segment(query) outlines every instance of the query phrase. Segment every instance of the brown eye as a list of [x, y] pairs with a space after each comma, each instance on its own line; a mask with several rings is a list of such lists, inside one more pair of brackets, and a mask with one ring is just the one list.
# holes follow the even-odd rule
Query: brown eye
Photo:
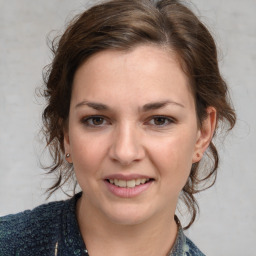
[[92, 127], [92, 128], [95, 127], [99, 127], [103, 126], [107, 124], [107, 122], [104, 117], [98, 116], [92, 116], [88, 117], [82, 120], [82, 122], [85, 126]]
[[168, 117], [162, 116], [154, 116], [149, 122], [149, 124], [155, 126], [164, 127], [169, 125], [175, 122], [174, 121], [174, 120]]
[[91, 118], [93, 125], [94, 125], [98, 126], [96, 125], [102, 125], [104, 121], [105, 120], [101, 117], [93, 117], [95, 118]]
[[162, 117], [156, 117], [158, 118], [154, 118], [154, 124], [157, 125], [164, 125], [166, 122], [166, 118]]

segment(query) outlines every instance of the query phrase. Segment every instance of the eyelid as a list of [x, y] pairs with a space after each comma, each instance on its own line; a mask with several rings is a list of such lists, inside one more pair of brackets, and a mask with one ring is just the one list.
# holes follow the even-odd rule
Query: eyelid
[[88, 120], [96, 118], [100, 118], [105, 119], [103, 120], [109, 123], [111, 123], [108, 120], [108, 118], [104, 116], [100, 115], [92, 115], [84, 117], [81, 119], [81, 123], [87, 127], [98, 128], [105, 126], [103, 125], [105, 124], [97, 125], [88, 124]]
[[[107, 117], [102, 115], [91, 115], [89, 116], [84, 117], [81, 119], [81, 123], [87, 127], [96, 128], [100, 128], [106, 125], [112, 124], [111, 123]], [[159, 125], [154, 124], [150, 124], [148, 125], [154, 126], [160, 128], [162, 128], [177, 122], [178, 121], [174, 118], [169, 116], [161, 115], [156, 115], [152, 116], [148, 117], [146, 123], [147, 124], [151, 121], [157, 118], [161, 118], [166, 119], [164, 120], [169, 122], [167, 124]], [[103, 124], [97, 125], [89, 124], [88, 121], [89, 120], [94, 118], [102, 118], [103, 120], [103, 121], [107, 122], [107, 124]]]
[[160, 127], [164, 127], [172, 124], [177, 122], [178, 121], [174, 118], [169, 116], [161, 115], [153, 115], [155, 116], [151, 116], [151, 117], [147, 119], [150, 120], [146, 122], [148, 122], [154, 119], [158, 118], [162, 118], [166, 120], [168, 120], [168, 124], [160, 125], [151, 125], [153, 126]]

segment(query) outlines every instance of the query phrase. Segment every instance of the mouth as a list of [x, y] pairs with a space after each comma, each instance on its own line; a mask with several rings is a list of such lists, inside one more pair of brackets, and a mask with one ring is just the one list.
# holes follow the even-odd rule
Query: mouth
[[127, 180], [117, 179], [106, 179], [107, 182], [118, 187], [125, 188], [134, 188], [141, 185], [154, 181], [154, 179], [150, 178], [140, 178], [136, 179]]

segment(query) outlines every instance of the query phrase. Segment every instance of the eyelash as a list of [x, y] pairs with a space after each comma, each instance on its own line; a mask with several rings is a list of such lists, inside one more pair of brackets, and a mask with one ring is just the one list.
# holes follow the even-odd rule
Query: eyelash
[[153, 120], [160, 119], [164, 119], [165, 123], [166, 121], [169, 123], [161, 125], [155, 125], [158, 127], [164, 127], [171, 124], [175, 123], [175, 120], [172, 118], [165, 116], [154, 116], [152, 117], [151, 117], [150, 121]]
[[89, 120], [92, 120], [98, 118], [105, 120], [106, 118], [103, 116], [91, 116], [87, 117], [83, 119], [82, 118], [82, 123], [86, 126], [96, 128], [98, 127], [102, 127], [102, 125], [97, 125], [89, 124]]
[[[104, 120], [105, 122], [107, 118], [103, 116], [89, 116], [85, 118], [83, 118], [81, 122], [87, 127], [94, 128], [99, 128], [104, 126], [104, 124], [97, 125], [91, 124], [89, 123], [91, 119], [92, 122], [94, 118], [95, 119], [102, 119], [104, 123]], [[164, 123], [168, 122], [167, 124], [163, 124], [159, 125], [151, 124], [152, 126], [161, 127], [165, 127], [173, 123], [176, 123], [176, 120], [167, 116], [160, 115], [158, 116], [154, 116], [150, 117], [149, 121], [146, 122], [148, 122], [152, 120], [160, 119], [164, 119]]]

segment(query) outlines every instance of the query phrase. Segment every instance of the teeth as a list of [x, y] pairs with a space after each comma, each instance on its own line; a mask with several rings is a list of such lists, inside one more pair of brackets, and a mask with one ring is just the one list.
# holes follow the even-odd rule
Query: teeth
[[126, 180], [110, 179], [109, 180], [110, 183], [120, 187], [124, 187], [133, 188], [136, 186], [141, 185], [139, 184], [144, 184], [148, 181], [150, 180], [148, 179], [142, 178], [144, 179], [138, 179], [134, 180], [136, 179], [126, 181]]
[[140, 185], [141, 180], [140, 179], [136, 179], [135, 181], [135, 185]]
[[135, 180], [130, 180], [126, 182], [128, 188], [132, 188], [135, 187]]
[[147, 180], [148, 179], [141, 179], [141, 183], [144, 184]]
[[121, 187], [126, 187], [126, 181], [124, 180], [118, 180], [118, 186]]

